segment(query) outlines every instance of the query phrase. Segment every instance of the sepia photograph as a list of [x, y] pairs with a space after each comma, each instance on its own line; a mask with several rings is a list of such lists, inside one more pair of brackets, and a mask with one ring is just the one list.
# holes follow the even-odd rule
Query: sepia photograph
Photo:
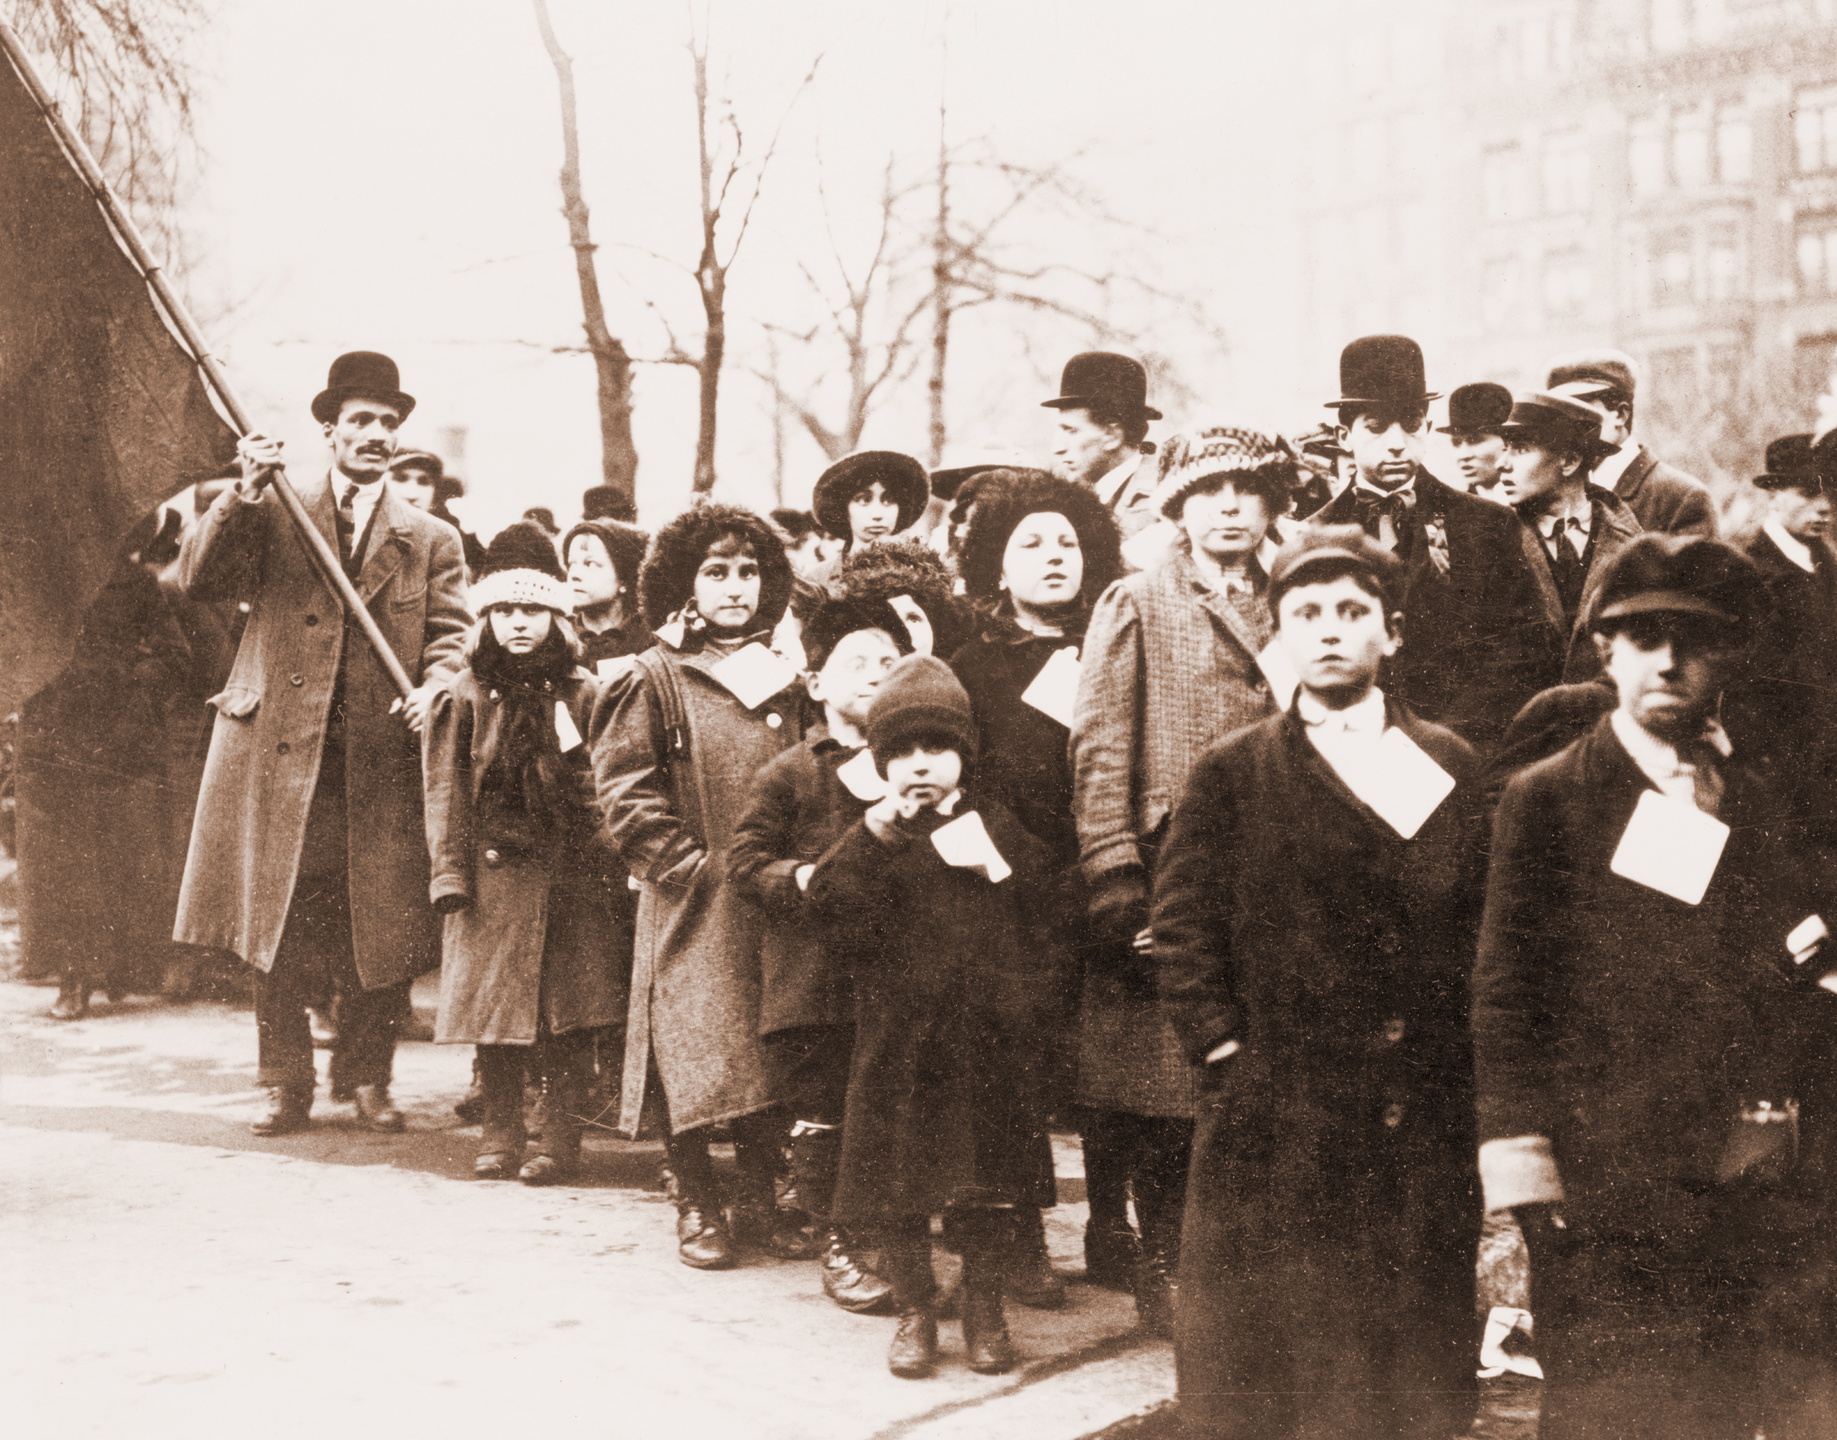
[[0, 0], [0, 1395], [19, 1440], [480, 1440], [511, 1434], [726, 1440], [1837, 1440], [1837, 0], [500, 0]]

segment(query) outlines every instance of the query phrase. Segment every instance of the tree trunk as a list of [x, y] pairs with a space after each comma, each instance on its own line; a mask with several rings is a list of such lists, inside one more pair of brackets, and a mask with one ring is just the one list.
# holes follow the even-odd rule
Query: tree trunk
[[714, 486], [719, 382], [725, 342], [724, 301], [724, 274], [716, 252], [718, 217], [708, 132], [709, 94], [705, 43], [691, 43], [698, 138], [702, 247], [695, 274], [704, 311], [705, 330], [702, 354], [698, 365], [699, 393], [698, 432], [691, 493], [696, 504], [708, 499]]
[[945, 107], [941, 102], [937, 178], [937, 210], [933, 241], [933, 313], [932, 362], [928, 385], [929, 417], [929, 467], [935, 469], [941, 464], [946, 443], [945, 385], [952, 306], [953, 269], [951, 261], [949, 229], [949, 161], [947, 143]]
[[596, 366], [602, 452], [602, 482], [617, 493], [613, 514], [624, 521], [636, 519], [635, 492], [636, 454], [631, 425], [631, 358], [620, 340], [609, 331], [597, 278], [595, 247], [590, 235], [589, 212], [582, 191], [576, 104], [571, 58], [562, 50], [551, 23], [546, 0], [533, 0], [538, 26], [558, 79], [565, 156], [559, 178], [571, 245], [574, 251], [583, 311], [583, 328]]

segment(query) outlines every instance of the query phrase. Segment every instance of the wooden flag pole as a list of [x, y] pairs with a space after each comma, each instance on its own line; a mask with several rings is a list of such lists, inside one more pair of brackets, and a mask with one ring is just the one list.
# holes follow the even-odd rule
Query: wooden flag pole
[[[20, 38], [11, 26], [0, 20], [0, 44], [82, 180], [109, 221], [133, 264], [139, 271], [238, 433], [245, 436], [253, 430], [247, 415], [215, 357], [211, 354], [187, 308], [172, 289], [85, 143], [64, 120], [60, 106], [41, 81]], [[328, 541], [312, 520], [284, 473], [277, 472], [269, 482], [324, 580], [357, 623], [401, 696], [407, 697], [415, 686], [369, 611]]]

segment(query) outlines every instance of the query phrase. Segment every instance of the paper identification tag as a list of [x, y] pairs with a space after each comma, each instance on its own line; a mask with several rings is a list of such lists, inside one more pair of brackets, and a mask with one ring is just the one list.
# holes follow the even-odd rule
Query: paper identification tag
[[1290, 707], [1299, 684], [1299, 677], [1279, 640], [1270, 642], [1255, 658], [1255, 662], [1269, 685], [1272, 696], [1279, 710], [1286, 712]]
[[1692, 905], [1700, 904], [1715, 871], [1731, 829], [1725, 824], [1688, 803], [1649, 789], [1642, 792], [1609, 866], [1613, 873]]
[[979, 812], [971, 810], [932, 833], [931, 841], [942, 858], [951, 866], [979, 871], [993, 883], [1000, 883], [1013, 873], [988, 834]]
[[1823, 942], [1829, 939], [1830, 933], [1820, 914], [1812, 914], [1802, 921], [1787, 934], [1785, 945], [1797, 964], [1804, 964], [1814, 955]]
[[758, 642], [752, 642], [709, 669], [707, 673], [731, 692], [747, 710], [751, 710], [786, 688], [797, 676], [796, 670], [785, 660]]
[[636, 659], [630, 656], [603, 658], [595, 662], [594, 669], [597, 678], [608, 680], [622, 676], [634, 668]]
[[566, 703], [558, 700], [555, 704], [555, 726], [560, 748], [564, 754], [582, 745], [582, 739]]
[[1022, 695], [1022, 700], [1069, 730], [1073, 721], [1081, 667], [1078, 648], [1070, 646], [1055, 651]]
[[878, 772], [871, 749], [864, 748], [837, 768], [837, 777], [855, 798], [871, 804], [883, 799], [888, 792], [887, 782]]
[[685, 626], [680, 614], [671, 616], [656, 632], [657, 637], [673, 649], [682, 650], [686, 639]]
[[1455, 780], [1402, 730], [1392, 726], [1385, 731], [1379, 743], [1379, 762], [1357, 776], [1357, 783], [1347, 782], [1357, 795], [1404, 839], [1411, 839], [1455, 787]]

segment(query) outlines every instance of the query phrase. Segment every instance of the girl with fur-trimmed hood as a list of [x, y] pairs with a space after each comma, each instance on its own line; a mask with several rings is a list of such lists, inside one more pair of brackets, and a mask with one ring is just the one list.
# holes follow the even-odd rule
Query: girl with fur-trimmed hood
[[[783, 1125], [759, 1040], [761, 918], [749, 897], [724, 883], [726, 853], [757, 770], [802, 739], [807, 702], [795, 670], [767, 648], [790, 595], [792, 572], [781, 541], [766, 521], [742, 508], [708, 504], [679, 515], [658, 532], [640, 575], [641, 602], [659, 642], [609, 683], [593, 718], [593, 760], [603, 825], [640, 889], [620, 1129], [633, 1136], [649, 1116], [667, 1115], [667, 1156], [679, 1218], [679, 1256], [695, 1269], [732, 1266], [736, 1238], [787, 1258], [814, 1255], [817, 1242], [800, 1213], [776, 1206], [775, 1183]], [[707, 1151], [710, 1127], [730, 1126], [742, 1174], [728, 1218]]]
[[[436, 1041], [475, 1044], [484, 1136], [474, 1167], [477, 1177], [545, 1184], [568, 1180], [577, 1166], [598, 1036], [623, 1023], [626, 1000], [622, 954], [629, 952], [630, 925], [619, 902], [626, 882], [588, 799], [588, 756], [582, 740], [596, 690], [566, 619], [573, 599], [544, 540], [530, 567], [515, 564], [513, 538], [487, 551], [487, 570], [470, 595], [479, 617], [463, 668], [435, 702], [423, 754], [432, 903], [443, 917], [441, 989]], [[543, 1100], [535, 1155], [525, 1160], [524, 1088], [526, 1066], [542, 1080]]]

